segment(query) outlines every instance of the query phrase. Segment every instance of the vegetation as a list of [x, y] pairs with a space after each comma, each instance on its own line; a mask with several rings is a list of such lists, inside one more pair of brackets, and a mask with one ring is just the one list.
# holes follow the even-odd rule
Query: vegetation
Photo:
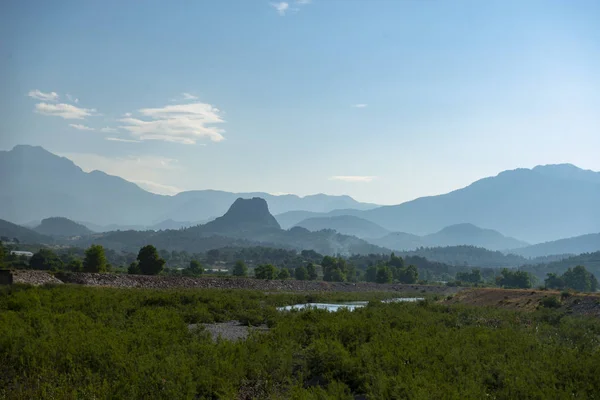
[[[545, 307], [529, 314], [489, 308], [438, 305], [430, 302], [415, 304], [394, 304], [372, 303], [361, 309], [331, 313], [321, 310], [278, 312], [274, 307], [310, 301], [374, 300], [384, 298], [383, 294], [267, 294], [255, 291], [110, 289], [63, 285], [51, 287], [27, 287], [16, 285], [0, 289], [0, 398], [199, 398], [350, 399], [359, 395], [372, 399], [425, 398], [596, 398], [600, 384], [600, 323], [597, 319], [569, 316]], [[213, 341], [203, 328], [189, 329], [188, 324], [217, 322], [239, 320], [252, 325], [266, 323], [271, 329], [265, 333], [253, 333], [245, 342]]]
[[254, 271], [254, 274], [255, 278], [260, 279], [271, 280], [276, 278], [277, 274], [277, 268], [271, 264], [266, 264], [258, 266]]
[[232, 273], [234, 276], [245, 277], [248, 275], [248, 268], [244, 261], [242, 260], [237, 260], [234, 266]]
[[160, 257], [155, 247], [151, 245], [147, 245], [139, 250], [137, 259], [139, 264], [139, 268], [142, 274], [149, 275], [156, 275], [160, 273], [163, 269], [165, 262], [165, 260]]
[[530, 274], [524, 271], [512, 270], [506, 268], [501, 270], [501, 275], [496, 278], [497, 285], [502, 287], [509, 288], [528, 288], [532, 287], [532, 279]]
[[204, 269], [199, 261], [195, 260], [191, 260], [189, 266], [189, 267], [184, 270], [183, 274], [187, 276], [199, 276], [203, 274], [204, 273]]
[[460, 282], [463, 282], [471, 284], [478, 284], [483, 282], [483, 278], [481, 274], [481, 270], [479, 269], [474, 268], [471, 272], [458, 272], [456, 275], [456, 280]]
[[46, 249], [41, 249], [33, 255], [29, 261], [29, 265], [31, 269], [42, 270], [50, 270], [57, 271], [62, 269], [64, 263], [52, 250]]
[[552, 289], [571, 289], [584, 292], [595, 292], [598, 288], [598, 282], [596, 277], [592, 273], [588, 272], [584, 266], [577, 266], [574, 268], [568, 268], [562, 276], [555, 273], [548, 273], [545, 282], [545, 287]]
[[84, 272], [99, 273], [106, 272], [107, 268], [107, 262], [103, 246], [97, 245], [93, 245], [85, 251], [85, 257], [83, 263], [83, 268]]

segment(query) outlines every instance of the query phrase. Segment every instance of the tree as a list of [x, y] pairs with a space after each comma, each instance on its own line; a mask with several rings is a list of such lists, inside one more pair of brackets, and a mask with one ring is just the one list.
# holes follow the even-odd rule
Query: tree
[[404, 260], [400, 257], [394, 256], [396, 255], [392, 252], [390, 256], [390, 260], [388, 262], [389, 267], [402, 268], [404, 267]]
[[207, 261], [209, 264], [213, 264], [220, 259], [220, 251], [217, 249], [213, 249], [211, 250], [210, 250], [206, 253]]
[[308, 276], [308, 280], [315, 280], [319, 277], [318, 276], [315, 265], [311, 262], [306, 266]]
[[587, 271], [584, 266], [579, 265], [573, 268], [574, 269], [568, 268], [567, 271], [563, 274], [562, 278], [566, 287], [579, 291], [596, 291], [597, 287], [597, 281], [594, 275]]
[[545, 287], [549, 289], [562, 289], [565, 287], [565, 283], [563, 278], [557, 274], [555, 273], [547, 273], [547, 277], [545, 280]]
[[471, 283], [476, 284], [482, 282], [483, 280], [480, 269], [475, 269], [475, 268], [470, 272], [458, 272], [456, 275], [456, 280], [463, 282]]
[[30, 260], [29, 264], [31, 269], [40, 270], [55, 270], [53, 271], [61, 270], [63, 266], [63, 262], [52, 250], [46, 249], [41, 249], [33, 255]]
[[75, 272], [79, 272], [83, 271], [83, 263], [81, 259], [72, 257], [66, 267], [67, 270], [70, 271]]
[[5, 252], [4, 247], [1, 241], [0, 242], [0, 267], [3, 267], [4, 265]]
[[165, 262], [165, 260], [160, 257], [155, 247], [151, 245], [147, 245], [140, 249], [137, 258], [142, 275], [156, 275], [160, 273], [163, 269]]
[[142, 273], [141, 270], [137, 261], [135, 261], [131, 263], [128, 268], [128, 274], [131, 274], [138, 275]]
[[412, 284], [417, 282], [419, 276], [417, 267], [413, 265], [409, 265], [405, 267], [398, 269], [398, 278], [397, 278], [400, 283], [407, 284]]
[[377, 268], [376, 277], [376, 282], [379, 283], [391, 283], [393, 279], [393, 275], [391, 270], [390, 267], [386, 266], [381, 266]]
[[532, 286], [531, 281], [531, 277], [527, 272], [518, 270], [514, 271], [505, 268], [501, 270], [501, 275], [496, 278], [496, 283], [500, 286], [508, 288], [529, 288]]
[[83, 268], [84, 272], [97, 273], [106, 272], [107, 266], [107, 260], [105, 254], [104, 248], [100, 245], [91, 245], [85, 252], [85, 256], [83, 262]]
[[323, 269], [323, 280], [328, 281], [339, 282], [343, 282], [347, 280], [348, 266], [345, 260], [341, 258], [337, 258], [329, 256], [325, 256], [322, 261], [321, 265]]
[[277, 271], [276, 267], [271, 264], [264, 264], [255, 268], [254, 272], [255, 278], [260, 279], [270, 280], [275, 279], [276, 275], [277, 275]]
[[189, 267], [184, 270], [184, 275], [189, 276], [198, 276], [203, 274], [204, 270], [202, 266], [199, 261], [195, 260], [191, 260], [189, 264]]
[[281, 280], [289, 279], [290, 277], [290, 273], [288, 269], [286, 268], [281, 268], [278, 273], [277, 277]]
[[237, 260], [233, 268], [232, 274], [235, 276], [242, 277], [246, 277], [248, 269], [246, 265], [243, 260]]
[[377, 266], [373, 265], [370, 265], [366, 270], [365, 278], [367, 282], [376, 282], [377, 280], [377, 273], [378, 269]]
[[303, 266], [297, 266], [294, 272], [295, 277], [296, 278], [294, 279], [304, 281], [302, 280], [307, 280], [308, 276], [307, 268]]

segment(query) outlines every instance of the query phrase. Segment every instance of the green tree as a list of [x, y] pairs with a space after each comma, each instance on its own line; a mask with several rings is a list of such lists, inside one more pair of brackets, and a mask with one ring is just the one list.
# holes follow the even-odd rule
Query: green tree
[[322, 261], [321, 265], [323, 269], [323, 280], [328, 281], [339, 282], [343, 282], [347, 280], [348, 266], [345, 260], [341, 258], [337, 258], [329, 256], [325, 256]]
[[365, 278], [367, 282], [376, 282], [377, 280], [377, 274], [378, 270], [377, 266], [373, 265], [370, 265], [366, 270]]
[[73, 257], [70, 260], [66, 267], [67, 271], [78, 272], [82, 272], [83, 270], [83, 263], [81, 259]]
[[203, 274], [204, 270], [202, 266], [199, 261], [195, 260], [191, 260], [189, 264], [189, 267], [183, 270], [183, 274], [187, 276], [198, 276]]
[[458, 272], [456, 275], [456, 280], [463, 282], [471, 283], [476, 284], [482, 282], [483, 280], [480, 269], [475, 269], [475, 268], [470, 272]]
[[392, 252], [390, 256], [390, 260], [388, 261], [388, 265], [391, 267], [400, 268], [404, 268], [404, 260], [400, 257], [398, 257]]
[[33, 255], [30, 260], [29, 264], [31, 269], [38, 270], [50, 270], [57, 271], [62, 269], [64, 265], [62, 261], [52, 250], [48, 249], [41, 249]]
[[596, 284], [593, 285], [593, 279], [595, 282], [595, 277], [590, 273], [586, 269], [584, 266], [579, 265], [573, 268], [568, 268], [566, 272], [563, 274], [562, 278], [566, 287], [579, 291], [592, 291], [592, 287], [594, 286], [594, 292]]
[[318, 276], [315, 265], [311, 262], [306, 266], [308, 276], [308, 280], [315, 280], [319, 277]]
[[242, 277], [246, 277], [248, 273], [248, 269], [246, 264], [241, 260], [237, 260], [233, 268], [232, 274], [235, 276]]
[[398, 281], [404, 284], [412, 284], [417, 282], [419, 276], [417, 267], [413, 265], [409, 265], [405, 267], [400, 269], [399, 268]]
[[85, 256], [83, 262], [83, 268], [84, 272], [97, 273], [106, 272], [107, 266], [107, 261], [104, 249], [101, 245], [91, 245], [85, 252]]
[[529, 288], [532, 286], [531, 279], [530, 275], [526, 272], [517, 270], [513, 271], [506, 268], [501, 270], [501, 275], [496, 278], [496, 283], [500, 286], [508, 288]]
[[255, 268], [254, 272], [255, 278], [260, 279], [270, 280], [275, 279], [276, 275], [277, 275], [277, 271], [276, 267], [271, 264], [263, 264]]
[[391, 283], [393, 279], [393, 275], [391, 270], [390, 267], [386, 266], [381, 266], [377, 268], [376, 277], [376, 282], [379, 283]]
[[5, 250], [3, 245], [1, 241], [0, 242], [0, 268], [4, 267]]
[[141, 274], [142, 272], [137, 261], [135, 261], [131, 263], [128, 268], [128, 274], [132, 274], [137, 275]]
[[290, 273], [288, 269], [286, 268], [281, 268], [278, 273], [277, 278], [281, 280], [289, 279], [290, 277]]
[[145, 275], [156, 275], [160, 273], [163, 269], [165, 262], [165, 260], [160, 257], [155, 247], [151, 245], [147, 245], [140, 249], [137, 258], [141, 272]]
[[307, 268], [303, 266], [297, 266], [294, 272], [295, 277], [296, 278], [294, 279], [304, 281], [302, 280], [307, 280], [308, 276]]
[[555, 273], [547, 273], [547, 277], [545, 280], [545, 287], [549, 289], [562, 289], [565, 287], [565, 283], [563, 278], [557, 274]]

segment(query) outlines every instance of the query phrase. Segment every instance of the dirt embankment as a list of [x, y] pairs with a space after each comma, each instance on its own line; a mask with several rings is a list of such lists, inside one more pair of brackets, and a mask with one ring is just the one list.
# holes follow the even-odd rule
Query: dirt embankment
[[490, 288], [464, 289], [445, 301], [446, 304], [467, 304], [471, 305], [497, 307], [515, 310], [528, 311], [533, 311], [539, 308], [544, 307], [555, 308], [562, 311], [576, 314], [600, 317], [600, 294], [589, 294], [575, 293], [563, 294], [559, 291], [531, 290], [521, 290]]
[[[119, 287], [126, 288], [154, 288], [158, 289], [179, 288], [193, 288], [206, 289], [210, 288], [223, 289], [244, 289], [270, 291], [307, 292], [314, 291], [347, 292], [362, 292], [385, 291], [414, 294], [419, 293], [447, 295], [456, 293], [462, 288], [439, 286], [419, 285], [360, 283], [284, 280], [263, 280], [248, 278], [222, 277], [197, 277], [151, 276], [119, 274], [73, 273], [58, 273], [55, 277], [44, 271], [26, 271], [34, 272], [37, 277], [44, 275], [48, 275], [48, 283], [37, 278], [33, 280], [21, 279], [13, 283], [28, 283], [33, 284], [56, 283], [60, 282], [90, 286]], [[19, 274], [16, 270], [12, 273]]]

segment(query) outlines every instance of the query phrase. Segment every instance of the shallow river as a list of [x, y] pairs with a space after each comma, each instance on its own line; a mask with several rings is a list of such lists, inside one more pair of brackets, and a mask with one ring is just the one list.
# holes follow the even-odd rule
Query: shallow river
[[[278, 308], [279, 311], [301, 310], [308, 308], [322, 309], [333, 312], [337, 311], [342, 308], [352, 311], [357, 308], [360, 308], [365, 306], [370, 302], [366, 301], [353, 301], [355, 302], [333, 303], [309, 303], [297, 304]], [[411, 298], [395, 298], [381, 301], [385, 303], [408, 302], [415, 302], [424, 300], [424, 298], [409, 297]]]

